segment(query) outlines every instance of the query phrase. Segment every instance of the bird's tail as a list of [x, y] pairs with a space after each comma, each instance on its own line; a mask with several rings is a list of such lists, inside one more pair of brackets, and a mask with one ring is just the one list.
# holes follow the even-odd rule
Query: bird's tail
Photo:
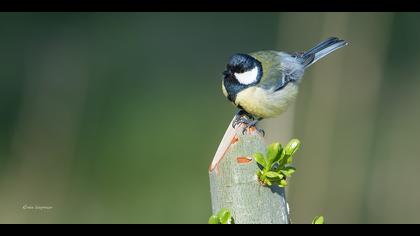
[[306, 68], [313, 64], [320, 59], [324, 57], [330, 53], [338, 49], [347, 45], [348, 44], [345, 40], [341, 40], [335, 37], [331, 37], [323, 41], [309, 50], [303, 53], [301, 56], [304, 62], [304, 67]]

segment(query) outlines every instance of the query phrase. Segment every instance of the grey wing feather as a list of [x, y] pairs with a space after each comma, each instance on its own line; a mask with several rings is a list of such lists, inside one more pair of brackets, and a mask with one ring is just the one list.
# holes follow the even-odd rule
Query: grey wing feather
[[263, 64], [263, 76], [260, 82], [257, 86], [262, 87], [266, 89], [275, 91], [280, 89], [287, 85], [290, 81], [294, 81], [299, 79], [303, 74], [303, 68], [300, 58], [284, 52], [272, 51], [260, 51], [249, 54], [253, 56]]
[[305, 52], [290, 53], [274, 51], [262, 51], [251, 53], [249, 54], [253, 56], [263, 64], [263, 75], [260, 82], [257, 86], [263, 87], [268, 90], [272, 89], [276, 91], [286, 86], [289, 82], [298, 81], [302, 78], [305, 69], [323, 57], [336, 50], [347, 45], [347, 42], [334, 37], [330, 37], [309, 50]]
[[[275, 89], [276, 91], [279, 90], [285, 86], [290, 82], [293, 81], [297, 81], [303, 76], [304, 70], [304, 66], [306, 62], [306, 61], [302, 62], [300, 57], [286, 53], [282, 52], [280, 53], [281, 57], [281, 61], [280, 66], [282, 73], [282, 78], [279, 82]], [[310, 58], [308, 58], [308, 63], [309, 63], [311, 62], [309, 61], [314, 59], [314, 57]]]

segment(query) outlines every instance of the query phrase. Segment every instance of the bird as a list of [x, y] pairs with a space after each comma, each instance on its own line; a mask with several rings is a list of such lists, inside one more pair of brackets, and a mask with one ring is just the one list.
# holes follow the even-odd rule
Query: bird
[[255, 125], [263, 119], [276, 117], [285, 112], [291, 104], [295, 101], [298, 94], [299, 86], [306, 69], [322, 58], [334, 51], [347, 45], [347, 41], [334, 37], [330, 37], [316, 45], [307, 51], [290, 53], [281, 51], [269, 50], [258, 51], [250, 53], [235, 53], [229, 58], [226, 68], [223, 72], [222, 87], [222, 91], [225, 97], [239, 109], [234, 118], [232, 124], [233, 129], [240, 124], [244, 124], [243, 133], [247, 128], [254, 127], [264, 135], [264, 131]]

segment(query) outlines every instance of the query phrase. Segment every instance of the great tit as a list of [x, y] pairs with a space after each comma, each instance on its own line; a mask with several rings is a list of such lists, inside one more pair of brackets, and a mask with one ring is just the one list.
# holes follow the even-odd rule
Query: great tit
[[347, 42], [334, 37], [330, 37], [307, 51], [291, 53], [270, 50], [264, 51], [259, 51], [247, 54], [237, 53], [230, 57], [226, 69], [223, 73], [224, 77], [222, 81], [222, 90], [227, 99], [240, 109], [236, 115], [232, 126], [234, 127], [241, 123], [245, 124], [244, 130], [252, 126], [264, 133], [264, 131], [256, 127], [256, 124], [263, 119], [277, 116], [286, 111], [289, 106], [296, 98], [298, 91], [298, 86], [306, 68], [307, 68], [328, 54], [348, 44]]

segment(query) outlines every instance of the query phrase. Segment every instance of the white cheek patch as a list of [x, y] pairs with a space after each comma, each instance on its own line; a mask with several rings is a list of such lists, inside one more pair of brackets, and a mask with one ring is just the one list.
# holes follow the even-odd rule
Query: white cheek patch
[[256, 67], [255, 66], [252, 70], [244, 72], [245, 73], [236, 73], [234, 74], [237, 80], [242, 84], [246, 85], [251, 84], [257, 81], [258, 73], [258, 68]]

